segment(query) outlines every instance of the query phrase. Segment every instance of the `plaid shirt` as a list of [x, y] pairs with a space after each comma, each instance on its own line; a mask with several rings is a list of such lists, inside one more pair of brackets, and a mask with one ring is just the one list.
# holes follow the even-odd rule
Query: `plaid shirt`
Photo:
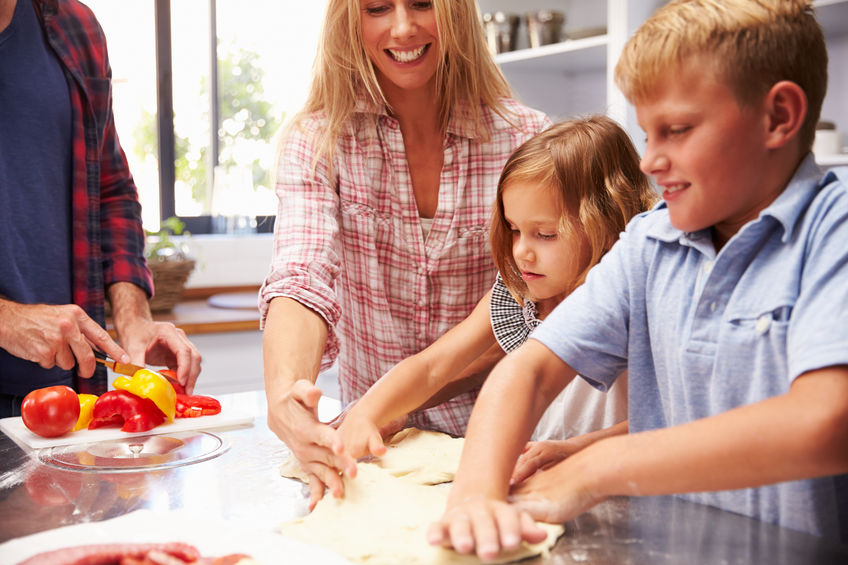
[[[260, 309], [264, 320], [268, 301], [278, 296], [292, 297], [320, 314], [331, 328], [322, 367], [326, 368], [337, 358], [342, 402], [346, 404], [360, 397], [378, 378], [403, 359], [422, 350], [467, 316], [489, 288], [496, 274], [488, 243], [489, 221], [499, 175], [508, 156], [520, 144], [549, 125], [548, 118], [509, 99], [506, 106], [516, 114], [517, 129], [489, 110], [485, 110], [485, 124], [491, 133], [489, 142], [478, 141], [466, 112], [455, 110], [447, 131], [438, 206], [428, 237], [424, 240], [399, 123], [382, 109], [362, 104], [337, 143], [330, 179], [326, 160], [320, 160], [313, 171], [316, 134], [323, 124], [319, 115], [292, 129], [281, 147], [276, 187], [279, 203], [271, 270], [260, 292]], [[472, 391], [412, 417], [414, 425], [463, 435], [477, 391]]]
[[[105, 326], [105, 288], [114, 282], [129, 281], [152, 294], [152, 280], [144, 258], [144, 237], [137, 191], [115, 129], [111, 100], [111, 70], [108, 59], [104, 33], [90, 10], [75, 0], [34, 0], [34, 5], [49, 45], [56, 55], [68, 80], [72, 111], [72, 207], [73, 301], [98, 323]], [[76, 379], [77, 391], [99, 394], [106, 390], [106, 368], [99, 367], [93, 379]]]

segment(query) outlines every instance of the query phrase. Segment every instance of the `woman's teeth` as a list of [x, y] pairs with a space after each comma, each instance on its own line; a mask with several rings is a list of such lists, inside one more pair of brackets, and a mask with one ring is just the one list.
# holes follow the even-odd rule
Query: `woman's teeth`
[[680, 183], [682, 184], [670, 185], [665, 187], [665, 191], [671, 193], [676, 192], [685, 188], [688, 186], [688, 183]]
[[409, 63], [421, 57], [426, 49], [426, 45], [424, 45], [415, 49], [401, 51], [389, 49], [386, 50], [394, 60], [403, 63]]

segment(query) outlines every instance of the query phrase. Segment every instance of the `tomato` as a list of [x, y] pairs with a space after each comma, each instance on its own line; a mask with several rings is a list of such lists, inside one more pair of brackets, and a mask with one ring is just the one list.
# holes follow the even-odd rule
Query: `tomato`
[[162, 369], [157, 372], [166, 378], [173, 387], [177, 394], [184, 394], [186, 393], [185, 389], [182, 384], [181, 385], [177, 379], [177, 375], [175, 371], [168, 369]]
[[26, 395], [22, 403], [21, 410], [22, 418], [24, 425], [34, 433], [43, 437], [58, 437], [72, 430], [80, 415], [80, 403], [76, 392], [68, 386], [58, 385], [35, 390]]

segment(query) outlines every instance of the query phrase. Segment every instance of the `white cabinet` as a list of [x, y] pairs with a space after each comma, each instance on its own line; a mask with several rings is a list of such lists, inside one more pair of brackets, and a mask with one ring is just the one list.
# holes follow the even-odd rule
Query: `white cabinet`
[[[522, 19], [517, 50], [498, 54], [496, 60], [521, 100], [528, 105], [544, 111], [555, 120], [586, 113], [606, 113], [623, 125], [641, 152], [643, 135], [636, 122], [633, 109], [613, 83], [614, 66], [626, 41], [644, 20], [663, 4], [663, 0], [489, 0], [478, 0], [481, 12], [501, 11], [520, 15]], [[835, 122], [840, 131], [848, 134], [848, 0], [818, 0], [815, 4], [818, 17], [824, 29], [830, 57], [828, 95], [824, 103], [821, 119]], [[551, 9], [563, 12], [566, 17], [565, 29], [566, 37], [587, 30], [596, 30], [603, 33], [532, 49], [528, 45], [524, 14], [541, 9]], [[821, 164], [848, 164], [848, 155], [817, 156]]]

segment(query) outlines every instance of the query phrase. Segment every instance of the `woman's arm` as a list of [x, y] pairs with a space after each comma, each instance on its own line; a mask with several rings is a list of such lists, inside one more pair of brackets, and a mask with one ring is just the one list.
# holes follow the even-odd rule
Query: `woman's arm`
[[293, 299], [278, 296], [270, 301], [264, 328], [263, 349], [265, 387], [268, 406], [268, 426], [291, 450], [310, 477], [310, 509], [322, 498], [325, 487], [329, 488], [335, 497], [343, 496], [343, 486], [339, 472], [343, 471], [349, 476], [355, 476], [355, 461], [345, 453], [338, 432], [330, 426], [319, 422], [317, 412], [321, 391], [314, 383], [319, 370], [328, 332], [326, 323], [321, 316]]
[[491, 293], [487, 293], [478, 303], [470, 315], [421, 352], [400, 362], [371, 387], [356, 403], [343, 420], [340, 430], [346, 451], [355, 458], [370, 454], [379, 456], [386, 452], [379, 429], [390, 422], [406, 415], [422, 406], [444, 387], [453, 381], [468, 376], [462, 371], [488, 350], [495, 342], [489, 319], [489, 302]]

